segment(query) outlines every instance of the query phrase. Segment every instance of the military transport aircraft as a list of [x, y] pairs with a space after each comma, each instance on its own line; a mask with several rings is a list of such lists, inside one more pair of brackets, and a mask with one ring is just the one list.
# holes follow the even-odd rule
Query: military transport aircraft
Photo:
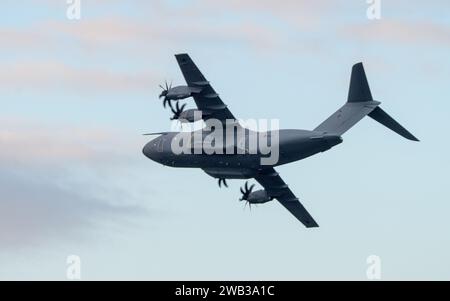
[[[220, 185], [227, 186], [226, 179], [255, 179], [264, 189], [253, 192], [254, 184], [248, 187], [248, 181], [241, 190], [242, 196], [240, 200], [250, 204], [261, 204], [276, 199], [306, 227], [319, 227], [316, 222], [276, 171], [274, 167], [299, 160], [327, 150], [342, 142], [342, 135], [367, 115], [383, 125], [409, 140], [420, 141], [379, 107], [380, 102], [373, 100], [362, 63], [353, 66], [347, 102], [337, 111], [311, 131], [286, 129], [267, 131], [263, 133], [243, 128], [191, 59], [188, 54], [179, 54], [175, 56], [187, 84], [183, 86], [172, 87], [166, 83], [160, 96], [163, 100], [165, 107], [167, 103], [174, 114], [173, 119], [191, 123], [201, 120], [208, 126], [200, 130], [192, 131], [189, 136], [199, 135], [200, 143], [189, 141], [188, 149], [193, 152], [175, 153], [172, 147], [178, 143], [180, 132], [168, 132], [149, 134], [148, 135], [159, 135], [145, 145], [143, 152], [147, 157], [161, 164], [174, 167], [200, 168], [209, 175], [218, 179]], [[207, 125], [214, 120], [223, 124], [231, 122], [232, 125], [243, 133], [241, 138], [235, 137], [230, 141], [224, 139], [221, 147], [233, 150], [236, 152], [221, 152], [209, 153], [204, 149], [197, 151], [213, 129]], [[263, 153], [259, 145], [252, 152], [248, 142], [257, 136], [256, 140], [263, 138], [271, 141], [271, 149], [278, 148], [278, 160], [269, 164], [262, 164], [262, 159], [268, 156], [267, 152]], [[180, 106], [178, 101], [190, 97], [194, 99], [197, 109], [184, 110], [186, 104]], [[171, 101], [177, 102], [174, 106]]]

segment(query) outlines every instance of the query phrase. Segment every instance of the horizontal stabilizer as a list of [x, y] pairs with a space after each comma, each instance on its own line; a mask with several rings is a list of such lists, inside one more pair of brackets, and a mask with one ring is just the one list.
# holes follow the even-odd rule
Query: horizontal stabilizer
[[414, 141], [419, 141], [419, 140], [401, 125], [390, 116], [383, 110], [380, 107], [376, 107], [372, 112], [367, 115], [369, 116], [375, 120], [393, 131], [407, 139]]
[[368, 102], [347, 103], [318, 126], [313, 130], [327, 133], [341, 135], [347, 131], [357, 123], [363, 118], [375, 109], [380, 103], [376, 101], [366, 101]]
[[341, 135], [351, 128], [363, 118], [368, 115], [369, 116], [383, 125], [407, 139], [415, 141], [419, 141], [418, 139], [391, 117], [383, 110], [378, 106], [382, 103], [373, 100], [362, 62], [353, 66], [351, 76], [347, 103], [313, 130], [333, 134]]

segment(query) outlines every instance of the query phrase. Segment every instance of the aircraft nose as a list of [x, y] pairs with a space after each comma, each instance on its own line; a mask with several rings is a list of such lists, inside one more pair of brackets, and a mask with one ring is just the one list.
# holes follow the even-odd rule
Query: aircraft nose
[[150, 159], [154, 161], [157, 161], [157, 153], [154, 140], [146, 144], [143, 149], [143, 154]]

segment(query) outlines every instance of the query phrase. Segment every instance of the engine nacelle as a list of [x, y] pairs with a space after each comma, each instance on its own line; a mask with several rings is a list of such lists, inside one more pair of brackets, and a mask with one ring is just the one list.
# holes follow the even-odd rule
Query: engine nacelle
[[197, 93], [201, 92], [201, 88], [185, 86], [175, 86], [177, 87], [170, 88], [165, 96], [167, 100], [179, 100], [187, 98], [192, 96]]
[[187, 110], [186, 110], [180, 113], [178, 120], [181, 122], [188, 122], [192, 123], [197, 121], [202, 120], [202, 118], [203, 114], [201, 110], [191, 109]]
[[262, 204], [270, 201], [274, 199], [273, 198], [269, 196], [267, 192], [264, 190], [259, 190], [249, 194], [247, 201], [252, 204]]

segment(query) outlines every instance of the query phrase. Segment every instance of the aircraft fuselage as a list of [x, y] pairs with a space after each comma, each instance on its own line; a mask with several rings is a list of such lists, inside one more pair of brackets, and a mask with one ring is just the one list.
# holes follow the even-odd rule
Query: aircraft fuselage
[[[217, 178], [232, 179], [244, 179], [253, 177], [258, 171], [267, 167], [274, 167], [303, 159], [318, 153], [323, 152], [342, 142], [342, 138], [337, 135], [332, 135], [321, 132], [302, 130], [282, 130], [259, 133], [248, 130], [246, 130], [243, 140], [235, 139], [231, 147], [224, 139], [223, 145], [232, 152], [227, 154], [226, 150], [212, 153], [205, 149], [203, 144], [196, 146], [192, 143], [189, 152], [178, 154], [172, 150], [180, 136], [180, 132], [171, 132], [163, 134], [146, 144], [143, 150], [144, 155], [152, 160], [164, 165], [172, 167], [191, 168], [200, 168], [210, 175]], [[268, 135], [268, 140], [272, 142], [270, 146], [270, 153], [264, 152], [262, 148], [258, 145], [252, 149], [249, 141], [254, 141], [259, 140], [254, 136], [260, 136]], [[262, 159], [274, 156], [275, 151], [277, 157], [272, 163], [266, 164], [262, 163]], [[209, 132], [203, 131], [196, 132], [202, 137], [202, 142]], [[275, 135], [277, 135], [277, 139], [274, 139]]]

